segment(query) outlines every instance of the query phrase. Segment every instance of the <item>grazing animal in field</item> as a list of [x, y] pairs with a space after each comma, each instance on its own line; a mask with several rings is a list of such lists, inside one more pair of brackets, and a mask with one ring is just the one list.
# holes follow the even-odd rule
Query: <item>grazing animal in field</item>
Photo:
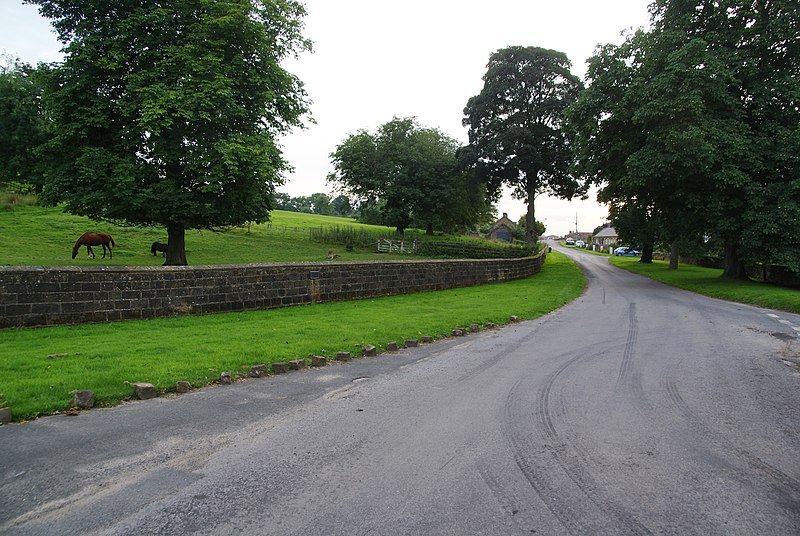
[[151, 247], [151, 251], [152, 255], [156, 256], [158, 252], [162, 252], [162, 257], [164, 257], [167, 251], [168, 245], [168, 244], [157, 242], [153, 242], [152, 246]]
[[336, 254], [331, 250], [328, 251], [327, 257], [328, 259], [332, 259], [340, 257], [340, 255]]
[[87, 250], [87, 255], [91, 255], [95, 259], [95, 255], [91, 247], [101, 245], [103, 248], [103, 259], [106, 255], [106, 249], [108, 251], [110, 258], [113, 258], [112, 248], [115, 244], [114, 240], [109, 234], [103, 233], [84, 233], [76, 242], [73, 248], [72, 255], [72, 259], [75, 259], [81, 246], [86, 246]]

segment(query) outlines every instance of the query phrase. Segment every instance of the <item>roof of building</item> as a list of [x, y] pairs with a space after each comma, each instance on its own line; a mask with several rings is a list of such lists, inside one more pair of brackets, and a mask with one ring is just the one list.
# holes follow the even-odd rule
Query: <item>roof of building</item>
[[589, 232], [572, 232], [565, 235], [565, 237], [569, 237], [574, 239], [577, 240], [581, 240], [585, 241], [589, 239], [591, 237], [591, 233]]
[[489, 230], [489, 234], [490, 233], [504, 226], [510, 229], [516, 226], [516, 225], [512, 220], [508, 218], [507, 213], [503, 213], [502, 217], [493, 224]]
[[606, 227], [593, 236], [596, 238], [614, 238], [619, 237], [614, 227]]

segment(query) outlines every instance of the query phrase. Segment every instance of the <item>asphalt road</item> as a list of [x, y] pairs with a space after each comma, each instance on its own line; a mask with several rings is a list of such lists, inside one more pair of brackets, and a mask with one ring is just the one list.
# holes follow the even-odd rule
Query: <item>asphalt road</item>
[[542, 319], [344, 364], [200, 390], [181, 396], [126, 404], [118, 408], [45, 418], [27, 424], [0, 427], [0, 534], [278, 534], [282, 535], [503, 534], [745, 534], [800, 535], [800, 369], [786, 364], [800, 357], [800, 317], [706, 298], [658, 284], [610, 266], [604, 258], [569, 251], [588, 275], [589, 286], [581, 299]]

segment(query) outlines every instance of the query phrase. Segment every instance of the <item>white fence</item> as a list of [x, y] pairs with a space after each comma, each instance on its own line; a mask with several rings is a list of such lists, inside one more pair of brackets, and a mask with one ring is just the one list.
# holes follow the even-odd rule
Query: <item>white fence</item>
[[409, 243], [402, 241], [386, 239], [382, 239], [377, 242], [377, 251], [380, 253], [390, 253], [413, 254], [416, 252], [416, 240]]

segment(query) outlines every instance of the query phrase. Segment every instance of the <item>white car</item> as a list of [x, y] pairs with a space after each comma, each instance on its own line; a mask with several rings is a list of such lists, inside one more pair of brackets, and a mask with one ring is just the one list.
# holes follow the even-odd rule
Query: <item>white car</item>
[[578, 248], [584, 248], [586, 245], [584, 241], [580, 240], [579, 240], [575, 242], [575, 246]]
[[574, 246], [575, 244], [575, 240], [571, 238], [567, 238], [565, 242], [566, 245], [570, 246]]

